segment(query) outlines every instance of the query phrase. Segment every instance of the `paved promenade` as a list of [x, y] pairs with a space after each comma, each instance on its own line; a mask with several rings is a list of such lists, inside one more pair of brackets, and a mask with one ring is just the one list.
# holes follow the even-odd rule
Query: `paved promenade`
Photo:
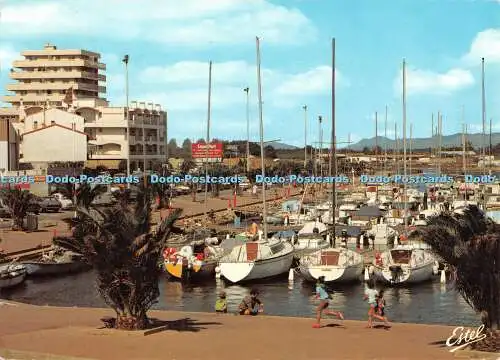
[[[0, 247], [7, 254], [34, 248], [41, 246], [51, 245], [54, 234], [61, 235], [68, 234], [68, 225], [61, 219], [73, 216], [71, 211], [67, 211], [54, 214], [41, 214], [39, 217], [39, 230], [35, 232], [10, 231], [10, 220], [5, 220], [0, 223], [0, 237], [3, 240]], [[208, 193], [208, 202], [206, 208], [204, 203], [199, 201], [195, 202], [192, 201], [191, 195], [185, 195], [174, 198], [172, 202], [173, 207], [178, 207], [183, 209], [182, 216], [191, 216], [197, 214], [203, 213], [205, 209], [222, 210], [228, 208], [228, 200], [233, 205], [234, 198], [229, 191], [223, 191], [220, 198], [213, 198]], [[239, 206], [250, 204], [260, 201], [260, 195], [256, 198], [247, 193], [236, 197], [236, 205]], [[277, 189], [277, 195], [285, 200], [286, 189]], [[155, 211], [152, 217], [153, 223], [159, 220], [159, 212]], [[293, 187], [290, 191], [290, 196], [298, 194], [300, 189]], [[273, 188], [268, 195], [268, 199], [273, 199], [276, 195]], [[204, 193], [197, 193], [197, 200], [204, 200]]]
[[162, 312], [151, 312], [150, 316], [166, 322], [165, 326], [157, 331], [143, 332], [127, 332], [105, 329], [101, 329], [100, 317], [113, 315], [112, 311], [103, 309], [40, 307], [16, 303], [0, 306], [0, 357], [8, 355], [6, 349], [11, 349], [10, 357], [18, 359], [56, 359], [56, 357], [33, 357], [21, 357], [19, 351], [56, 354], [88, 359], [133, 360], [174, 359], [179, 360], [215, 359], [220, 360], [267, 360], [284, 359], [289, 360], [376, 359], [421, 360], [428, 359], [437, 360], [454, 359], [453, 355], [442, 345], [454, 328], [446, 326], [403, 324], [395, 324], [389, 329], [367, 329], [364, 322], [346, 321], [340, 326], [332, 326], [339, 321], [328, 321], [330, 325], [319, 329], [312, 329], [312, 319], [263, 316], [249, 317], [200, 313]]

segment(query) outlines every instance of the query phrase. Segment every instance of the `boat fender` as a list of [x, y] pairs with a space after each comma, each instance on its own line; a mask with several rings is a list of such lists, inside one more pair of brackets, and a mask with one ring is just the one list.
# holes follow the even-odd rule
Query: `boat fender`
[[376, 265], [381, 266], [383, 263], [381, 256], [381, 254], [377, 252], [375, 255], [375, 261]]
[[221, 270], [219, 266], [218, 265], [215, 269], [215, 271], [218, 275], [221, 271]]

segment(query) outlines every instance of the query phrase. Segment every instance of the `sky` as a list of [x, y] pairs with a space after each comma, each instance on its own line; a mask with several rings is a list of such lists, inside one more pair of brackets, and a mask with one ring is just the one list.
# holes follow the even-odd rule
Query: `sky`
[[[332, 37], [336, 42], [335, 71], [335, 118], [338, 146], [375, 136], [375, 115], [377, 111], [379, 136], [385, 134], [385, 110], [387, 105], [387, 135], [393, 139], [397, 122], [399, 137], [403, 137], [402, 64], [406, 60], [407, 138], [412, 124], [413, 137], [430, 137], [432, 114], [443, 113], [443, 134], [459, 133], [466, 122], [470, 133], [482, 130], [481, 57], [485, 58], [486, 121], [492, 119], [493, 131], [500, 131], [500, 0], [140, 0], [0, 0], [0, 88], [5, 89], [12, 60], [21, 58], [19, 52], [26, 49], [40, 49], [48, 42], [65, 49], [84, 49], [102, 53], [102, 62], [107, 64], [107, 99], [114, 105], [120, 106], [125, 104], [125, 73], [122, 58], [126, 54], [130, 55], [129, 70], [130, 100], [160, 103], [168, 112], [168, 137], [178, 139], [207, 137], [209, 64], [212, 60], [211, 137], [228, 140], [247, 139], [246, 93], [242, 89], [249, 87], [250, 141], [259, 141], [259, 123], [256, 48], [256, 37], [260, 37], [264, 140], [275, 140], [303, 147], [306, 130], [308, 144], [319, 142], [319, 116], [323, 117], [323, 139], [330, 142], [332, 111]], [[307, 120], [303, 109], [307, 105]]]

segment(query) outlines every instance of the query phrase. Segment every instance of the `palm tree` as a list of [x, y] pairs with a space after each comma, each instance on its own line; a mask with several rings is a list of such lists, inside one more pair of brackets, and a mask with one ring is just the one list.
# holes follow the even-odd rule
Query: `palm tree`
[[[451, 268], [456, 289], [473, 309], [481, 315], [481, 320], [485, 327], [490, 330], [491, 339], [496, 338], [496, 351], [500, 351], [500, 254], [500, 225], [491, 220], [480, 210], [475, 206], [471, 206], [461, 214], [444, 213], [429, 219], [426, 227], [413, 233], [411, 238], [418, 237], [431, 246], [432, 250]], [[482, 346], [480, 342], [475, 346]]]
[[4, 200], [5, 204], [9, 210], [9, 212], [13, 221], [12, 228], [14, 230], [22, 230], [24, 227], [24, 220], [27, 214], [29, 207], [30, 203], [34, 197], [28, 190], [23, 190], [17, 188], [13, 189], [0, 189], [0, 197]]
[[114, 207], [100, 208], [92, 205], [87, 201], [78, 201], [77, 216], [71, 237], [56, 237], [53, 244], [81, 254], [86, 262], [92, 266], [97, 275], [96, 282], [99, 293], [109, 307], [115, 311], [116, 315], [114, 326], [119, 329], [129, 330], [144, 329], [149, 325], [147, 312], [159, 297], [159, 281], [162, 270], [159, 265], [163, 250], [174, 223], [180, 214], [180, 210], [174, 211], [170, 216], [159, 223], [155, 231], [151, 231], [150, 221], [151, 213], [151, 190], [142, 186], [138, 189], [135, 205], [118, 202]]
[[97, 197], [107, 192], [107, 187], [103, 185], [97, 185], [92, 187], [89, 183], [82, 183], [76, 190], [76, 202], [75, 206], [84, 208], [88, 208], [94, 201]]

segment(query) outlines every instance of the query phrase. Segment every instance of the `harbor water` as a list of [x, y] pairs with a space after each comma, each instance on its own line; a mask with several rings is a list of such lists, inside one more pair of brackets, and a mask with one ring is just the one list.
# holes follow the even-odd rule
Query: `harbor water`
[[[160, 286], [161, 295], [155, 309], [195, 312], [212, 312], [217, 295], [223, 289], [227, 295], [229, 311], [235, 312], [241, 299], [253, 288], [257, 288], [261, 293], [260, 297], [265, 305], [265, 313], [269, 315], [312, 317], [317, 303], [313, 298], [314, 286], [305, 282], [297, 275], [293, 283], [288, 283], [287, 276], [242, 286], [225, 284], [222, 280], [213, 279], [200, 284], [186, 284], [162, 279]], [[473, 326], [477, 326], [479, 318], [458, 293], [453, 288], [451, 283], [441, 285], [438, 276], [434, 281], [409, 287], [385, 288], [386, 312], [391, 322], [400, 322]], [[41, 279], [29, 279], [19, 287], [3, 292], [0, 296], [5, 299], [39, 305], [78, 307], [106, 307], [100, 298], [95, 287], [95, 276], [91, 271], [59, 278]], [[347, 319], [358, 320], [366, 320], [367, 304], [363, 299], [365, 285], [361, 282], [332, 288], [331, 308], [343, 311]]]

